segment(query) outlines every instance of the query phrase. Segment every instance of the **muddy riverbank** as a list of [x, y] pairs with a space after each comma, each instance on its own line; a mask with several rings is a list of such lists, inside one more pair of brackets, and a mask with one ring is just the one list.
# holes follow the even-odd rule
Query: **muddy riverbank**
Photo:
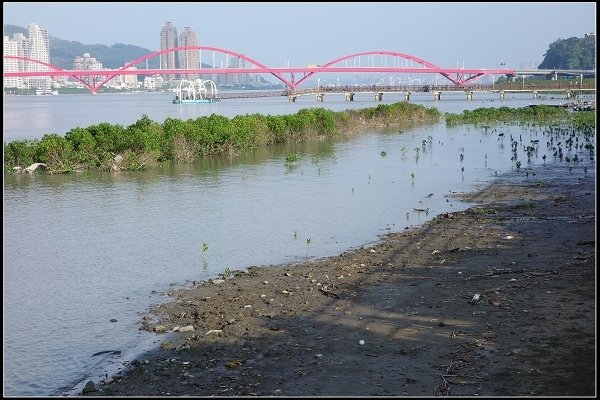
[[337, 256], [290, 265], [257, 267], [244, 271], [233, 271], [223, 279], [199, 283], [192, 288], [172, 292], [173, 302], [157, 306], [140, 323], [140, 329], [166, 331], [160, 348], [126, 365], [121, 374], [104, 380], [88, 395], [107, 396], [355, 396], [421, 396], [442, 395], [465, 396], [595, 396], [596, 233], [595, 228], [595, 172], [575, 170], [559, 166], [543, 166], [527, 177], [522, 172], [503, 176], [481, 191], [463, 196], [474, 204], [468, 211], [443, 214], [419, 228], [387, 235], [376, 245], [356, 249]]

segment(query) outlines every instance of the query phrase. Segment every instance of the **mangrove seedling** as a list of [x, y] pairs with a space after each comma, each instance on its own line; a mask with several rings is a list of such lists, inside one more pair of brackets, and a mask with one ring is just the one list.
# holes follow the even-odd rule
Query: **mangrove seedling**
[[289, 153], [286, 155], [285, 162], [287, 163], [291, 163], [296, 162], [300, 160], [300, 155], [296, 153]]
[[307, 238], [306, 240], [307, 248], [306, 256], [308, 259], [308, 253], [311, 242], [311, 238]]
[[203, 243], [202, 246], [202, 251], [205, 252], [208, 250], [208, 245], [205, 243]]
[[386, 151], [381, 151], [380, 155], [383, 157], [385, 157], [387, 155]]

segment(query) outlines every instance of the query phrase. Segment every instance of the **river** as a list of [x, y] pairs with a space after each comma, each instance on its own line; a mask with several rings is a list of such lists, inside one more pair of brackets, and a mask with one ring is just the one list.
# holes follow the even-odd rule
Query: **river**
[[[59, 175], [31, 174], [4, 174], [4, 300], [4, 394], [8, 396], [42, 396], [80, 393], [83, 383], [113, 374], [125, 363], [158, 341], [154, 335], [138, 329], [140, 317], [151, 304], [167, 300], [166, 290], [188, 286], [194, 280], [210, 279], [226, 271], [252, 266], [287, 263], [314, 257], [328, 256], [378, 241], [382, 234], [417, 226], [443, 212], [461, 210], [470, 206], [455, 199], [453, 194], [470, 191], [491, 181], [495, 175], [514, 170], [509, 139], [511, 135], [524, 143], [544, 139], [542, 130], [505, 125], [484, 130], [472, 127], [448, 128], [441, 123], [400, 133], [396, 131], [371, 132], [349, 139], [269, 146], [234, 157], [216, 157], [186, 165], [167, 166], [145, 171]], [[157, 122], [169, 117], [186, 119], [216, 113], [230, 117], [246, 113], [277, 114], [295, 113], [301, 108], [322, 106], [335, 110], [376, 106], [372, 95], [357, 95], [355, 102], [345, 102], [342, 95], [332, 95], [319, 104], [314, 97], [303, 97], [293, 104], [284, 97], [230, 100], [212, 104], [171, 105], [171, 94], [138, 94], [124, 95], [4, 96], [4, 141], [41, 138], [45, 133], [65, 134], [70, 128], [106, 122], [129, 125], [145, 114]], [[414, 93], [410, 101], [447, 112], [494, 106], [520, 107], [531, 103], [558, 104], [565, 98], [533, 100], [532, 93], [512, 96], [502, 102], [492, 93], [476, 93], [473, 101], [467, 101], [463, 93], [450, 94], [435, 102], [431, 93]], [[552, 161], [552, 151], [541, 145], [529, 164], [522, 150], [518, 151], [523, 168]], [[291, 151], [300, 154], [300, 161], [290, 164], [284, 160]], [[401, 94], [384, 96], [384, 103], [401, 101]]]

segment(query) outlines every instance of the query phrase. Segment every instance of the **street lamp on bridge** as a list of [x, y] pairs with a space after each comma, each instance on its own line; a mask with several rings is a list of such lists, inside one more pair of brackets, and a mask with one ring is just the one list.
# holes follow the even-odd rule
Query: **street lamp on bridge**
[[[492, 89], [496, 88], [495, 87], [495, 74], [492, 74]], [[497, 65], [501, 68], [504, 67], [504, 68], [506, 67], [506, 63], [504, 62], [502, 62]]]

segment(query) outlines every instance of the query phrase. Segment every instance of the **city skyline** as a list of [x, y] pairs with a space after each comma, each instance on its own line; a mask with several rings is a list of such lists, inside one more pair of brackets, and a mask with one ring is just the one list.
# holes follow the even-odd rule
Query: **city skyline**
[[[14, 34], [13, 37], [4, 36], [3, 45], [3, 55], [23, 57], [34, 59], [47, 64], [50, 62], [50, 51], [48, 31], [34, 22], [27, 25], [27, 36], [21, 33]], [[48, 90], [51, 85], [51, 77], [34, 76], [25, 78], [11, 77], [3, 77], [3, 86], [18, 87], [25, 85], [30, 87]], [[40, 71], [48, 71], [49, 69], [46, 65], [20, 60], [8, 60], [4, 65], [4, 71], [25, 71], [29, 72]]]
[[[408, 53], [445, 67], [461, 66], [494, 68], [503, 62], [507, 67], [518, 68], [540, 63], [550, 44], [556, 40], [582, 36], [596, 30], [595, 3], [347, 3], [193, 3], [143, 4], [143, 13], [139, 3], [27, 3], [3, 2], [4, 24], [24, 26], [32, 22], [44, 27], [51, 36], [87, 44], [106, 44], [124, 43], [155, 50], [161, 49], [159, 32], [169, 20], [178, 29], [189, 28], [197, 34], [199, 44], [227, 49], [245, 54], [269, 66], [299, 66], [324, 63], [344, 55], [371, 50], [390, 50]], [[95, 21], [110, 20], [110, 24], [90, 24], [91, 14]], [[200, 19], [189, 16], [203, 15]]]

